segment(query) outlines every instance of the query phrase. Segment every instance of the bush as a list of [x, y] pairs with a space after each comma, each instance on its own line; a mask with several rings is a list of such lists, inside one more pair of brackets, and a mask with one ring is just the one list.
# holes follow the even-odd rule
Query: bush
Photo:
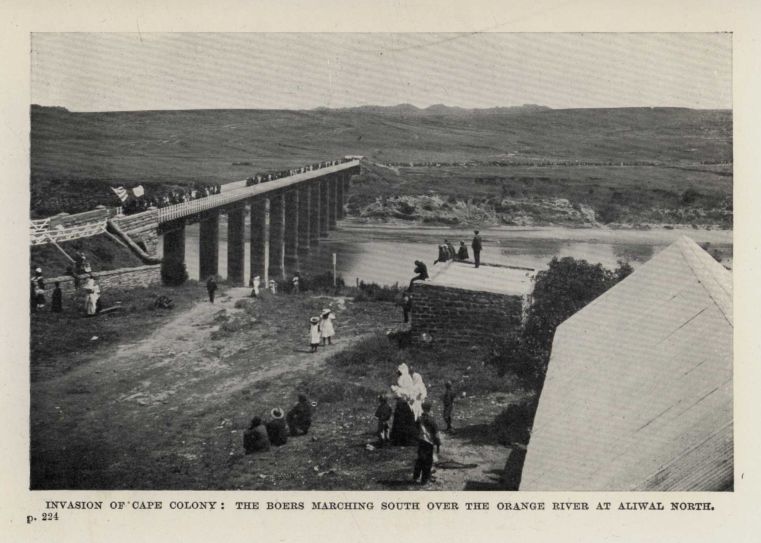
[[493, 429], [495, 436], [500, 443], [508, 446], [514, 443], [528, 444], [530, 438], [530, 434], [537, 406], [536, 401], [532, 400], [510, 405], [498, 414], [493, 422]]
[[161, 266], [161, 276], [163, 284], [170, 286], [178, 286], [183, 284], [188, 278], [188, 273], [184, 261], [181, 259], [163, 259]]
[[397, 285], [391, 286], [382, 286], [375, 283], [367, 283], [360, 281], [357, 294], [353, 297], [355, 302], [366, 302], [370, 301], [381, 302], [397, 302], [401, 295], [403, 289]]

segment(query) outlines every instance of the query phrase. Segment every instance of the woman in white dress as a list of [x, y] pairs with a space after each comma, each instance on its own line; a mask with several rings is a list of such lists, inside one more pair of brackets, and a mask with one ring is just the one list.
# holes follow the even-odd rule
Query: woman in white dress
[[420, 374], [413, 369], [411, 370], [412, 387], [412, 394], [411, 392], [412, 402], [411, 407], [416, 421], [423, 412], [422, 405], [427, 396], [427, 390]]
[[320, 331], [322, 340], [322, 344], [325, 345], [327, 339], [327, 344], [332, 344], [332, 338], [335, 334], [334, 326], [332, 322], [336, 317], [330, 309], [323, 309], [321, 316], [320, 327]]
[[84, 286], [85, 294], [86, 292], [85, 303], [85, 311], [87, 316], [92, 316], [96, 314], [97, 310], [97, 304], [100, 294], [100, 289], [92, 276], [89, 276]]

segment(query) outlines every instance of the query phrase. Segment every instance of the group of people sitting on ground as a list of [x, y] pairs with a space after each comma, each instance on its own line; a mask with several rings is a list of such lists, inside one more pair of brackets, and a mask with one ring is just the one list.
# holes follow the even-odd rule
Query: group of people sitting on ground
[[443, 244], [438, 246], [438, 258], [434, 261], [434, 265], [440, 262], [445, 262], [451, 260], [455, 260], [464, 261], [469, 259], [468, 250], [463, 240], [460, 243], [459, 249], [456, 251], [453, 245], [449, 240], [445, 239]]
[[335, 334], [333, 322], [336, 318], [334, 313], [328, 307], [322, 310], [320, 317], [314, 316], [310, 318], [310, 352], [315, 353], [320, 345], [332, 345], [332, 339]]
[[272, 172], [262, 173], [258, 173], [246, 179], [246, 186], [251, 186], [266, 182], [275, 180], [319, 169], [344, 163], [351, 159], [344, 158], [343, 159], [330, 161], [321, 162], [297, 168]]
[[272, 445], [279, 447], [286, 444], [289, 436], [307, 435], [312, 422], [313, 409], [317, 404], [310, 403], [305, 394], [299, 394], [297, 403], [285, 416], [281, 409], [273, 408], [270, 413], [270, 420], [265, 423], [259, 416], [253, 417], [248, 428], [243, 434], [243, 444], [246, 454], [269, 450]]
[[[44, 309], [47, 304], [46, 296], [45, 283], [41, 267], [36, 267], [30, 282], [30, 308], [33, 313]], [[85, 294], [84, 301], [84, 311], [87, 316], [94, 316], [101, 310], [100, 295], [100, 288], [92, 274], [88, 272], [86, 278], [84, 285], [82, 287]], [[51, 296], [51, 311], [55, 313], [61, 313], [63, 310], [63, 295], [60, 286], [60, 282], [56, 281]], [[74, 275], [76, 280], [75, 286], [78, 286], [78, 275]], [[79, 259], [75, 262], [79, 265], [81, 262]], [[80, 252], [79, 254], [83, 258], [85, 257]]]

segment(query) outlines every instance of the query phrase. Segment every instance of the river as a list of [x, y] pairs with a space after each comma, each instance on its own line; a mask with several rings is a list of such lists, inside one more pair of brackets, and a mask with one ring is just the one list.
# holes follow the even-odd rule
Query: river
[[[699, 243], [710, 242], [710, 248], [720, 251], [723, 265], [732, 269], [732, 230], [678, 229], [653, 228], [649, 230], [553, 227], [500, 227], [480, 231], [484, 244], [481, 259], [485, 262], [543, 269], [553, 257], [569, 256], [601, 264], [608, 268], [615, 268], [619, 260], [628, 261], [636, 268], [682, 235], [686, 235]], [[357, 280], [382, 284], [406, 283], [413, 274], [414, 260], [421, 259], [431, 268], [437, 254], [437, 245], [446, 237], [457, 247], [462, 239], [469, 249], [473, 231], [438, 227], [367, 225], [345, 221], [306, 256], [301, 258], [299, 268], [303, 273], [313, 274], [332, 270], [332, 253], [336, 254], [338, 273], [351, 285]], [[186, 227], [186, 265], [191, 279], [198, 279], [198, 224]], [[219, 275], [224, 279], [227, 274], [225, 224], [220, 222]], [[249, 258], [250, 249], [246, 240], [245, 278], [250, 276]]]

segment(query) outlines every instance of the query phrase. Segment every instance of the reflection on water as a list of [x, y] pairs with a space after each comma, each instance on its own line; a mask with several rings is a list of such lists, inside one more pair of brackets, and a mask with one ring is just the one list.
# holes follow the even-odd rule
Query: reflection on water
[[[433, 263], [437, 256], [437, 245], [446, 237], [457, 246], [460, 240], [465, 240], [471, 253], [469, 232], [429, 231], [413, 229], [378, 229], [345, 227], [331, 232], [329, 238], [321, 240], [319, 246], [313, 247], [308, 255], [300, 257], [299, 268], [302, 273], [312, 274], [330, 271], [332, 267], [332, 253], [337, 254], [337, 270], [350, 285], [359, 280], [384, 284], [405, 283], [413, 276], [414, 260], [423, 260], [431, 270], [435, 269]], [[589, 261], [613, 269], [620, 260], [628, 261], [636, 268], [678, 237], [678, 232], [641, 233], [631, 232], [616, 237], [604, 236], [597, 230], [580, 231], [558, 228], [531, 232], [512, 232], [504, 230], [482, 231], [484, 242], [481, 260], [491, 263], [543, 269], [554, 256], [560, 258], [568, 256]], [[186, 265], [191, 279], [198, 279], [198, 225], [189, 225], [186, 229]], [[219, 276], [227, 278], [227, 240], [219, 239]], [[713, 241], [711, 249], [720, 249], [724, 257], [722, 263], [731, 268], [732, 243]], [[250, 246], [246, 241], [245, 278], [250, 277]], [[694, 234], [696, 240], [700, 241], [700, 232]]]

